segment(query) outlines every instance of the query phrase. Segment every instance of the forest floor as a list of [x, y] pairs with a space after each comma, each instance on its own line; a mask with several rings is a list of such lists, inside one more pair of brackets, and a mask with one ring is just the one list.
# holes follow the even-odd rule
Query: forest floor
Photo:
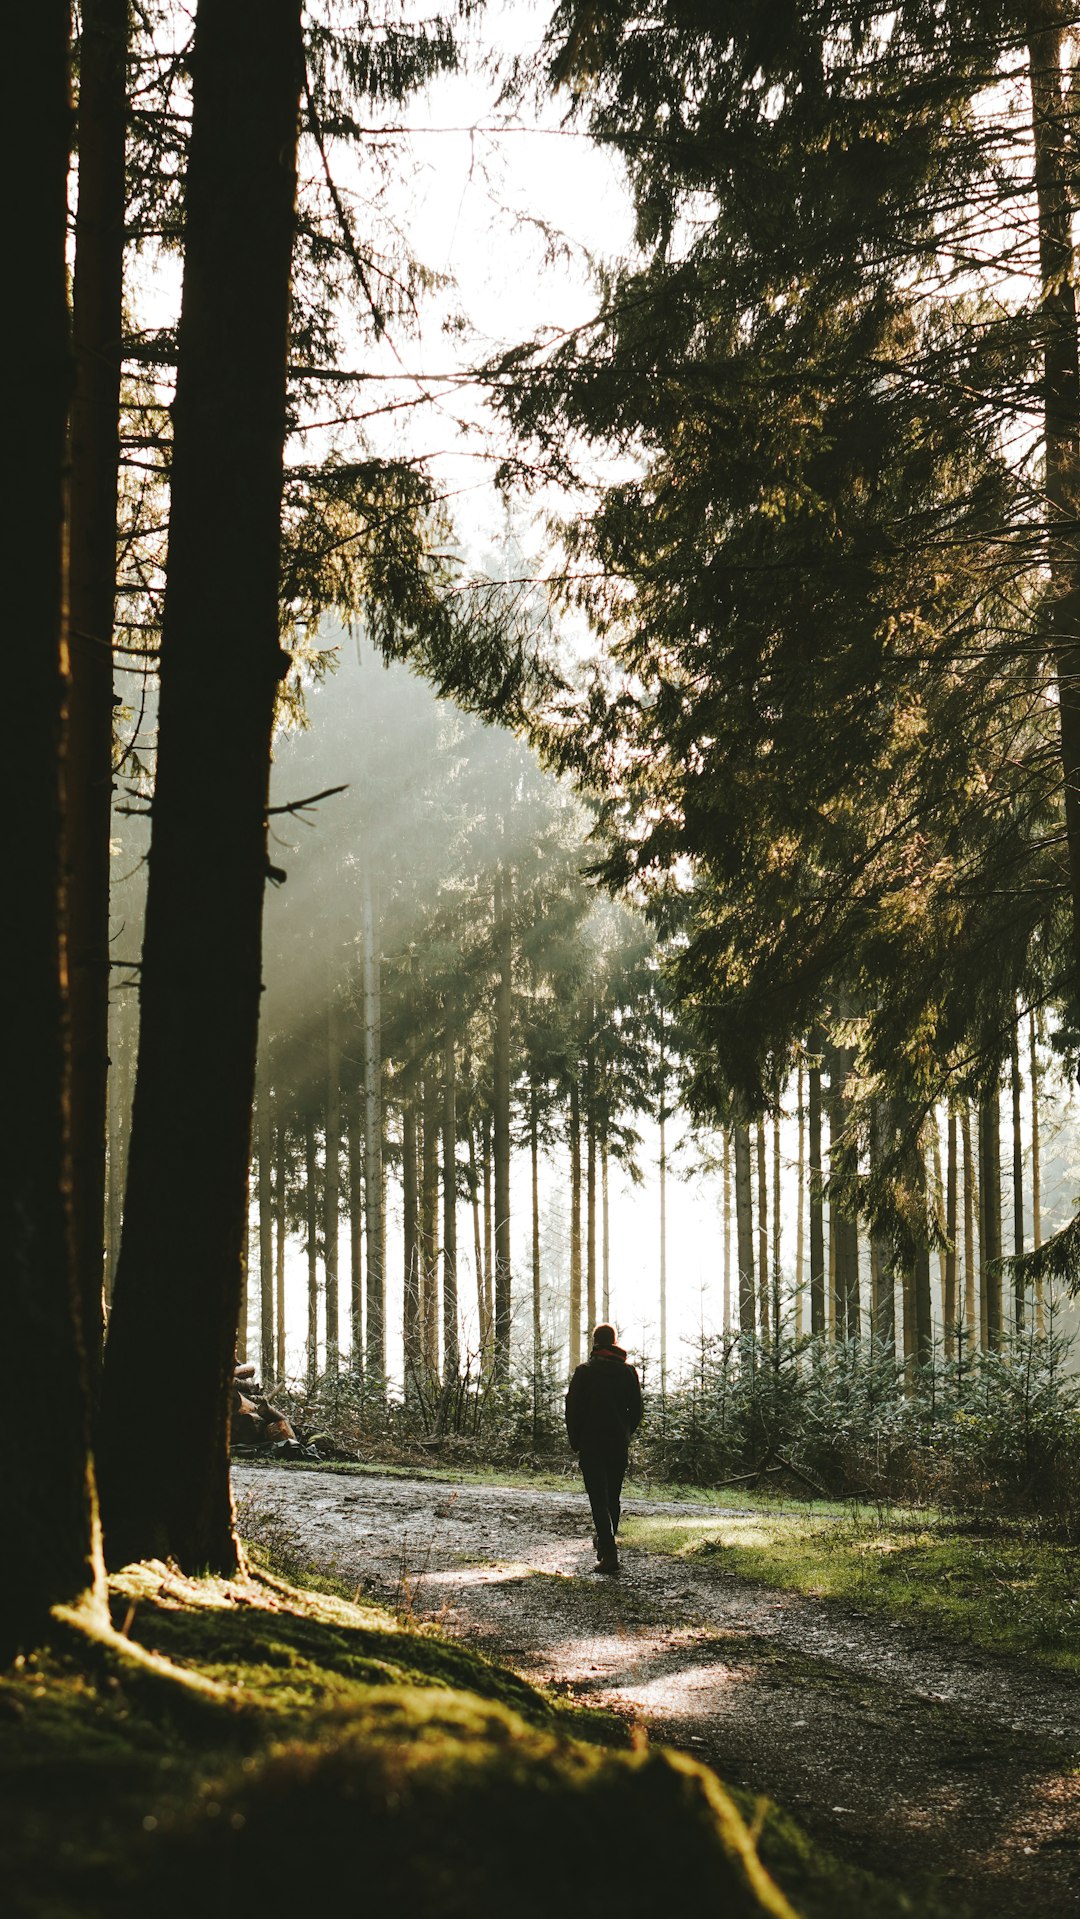
[[[1075, 1915], [1080, 1909], [1080, 1679], [964, 1644], [956, 1635], [753, 1581], [725, 1567], [722, 1550], [703, 1560], [629, 1544], [617, 1580], [595, 1575], [584, 1497], [568, 1491], [253, 1465], [233, 1468], [243, 1533], [418, 1621], [425, 1620], [503, 1660], [524, 1677], [584, 1704], [616, 1711], [660, 1740], [711, 1764], [728, 1784], [774, 1800], [831, 1853], [907, 1889], [917, 1911], [928, 1898], [970, 1915]], [[626, 1505], [627, 1538], [678, 1539], [678, 1522], [702, 1509], [676, 1501], [634, 1499]]]

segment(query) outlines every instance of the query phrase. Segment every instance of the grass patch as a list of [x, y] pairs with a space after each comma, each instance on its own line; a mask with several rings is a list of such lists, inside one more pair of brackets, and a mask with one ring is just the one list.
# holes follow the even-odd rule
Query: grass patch
[[658, 1552], [706, 1559], [734, 1573], [769, 1586], [877, 1610], [921, 1624], [929, 1624], [986, 1649], [1022, 1655], [1068, 1672], [1080, 1672], [1080, 1550], [1001, 1529], [981, 1534], [925, 1514], [878, 1516], [788, 1506], [784, 1511], [695, 1517], [648, 1515], [628, 1517], [622, 1530], [627, 1542]]

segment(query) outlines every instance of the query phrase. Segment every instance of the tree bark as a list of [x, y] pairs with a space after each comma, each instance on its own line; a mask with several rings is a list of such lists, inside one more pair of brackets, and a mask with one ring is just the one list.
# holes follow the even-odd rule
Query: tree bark
[[804, 1335], [805, 1304], [804, 1297], [805, 1238], [805, 1134], [806, 1128], [804, 1098], [804, 1068], [800, 1061], [797, 1074], [797, 1158], [796, 1213], [795, 1294], [795, 1341], [800, 1343]]
[[755, 1334], [755, 1282], [753, 1236], [751, 1155], [749, 1127], [743, 1120], [733, 1123], [737, 1257], [739, 1284], [739, 1314], [740, 1334], [745, 1339], [753, 1341]]
[[[1032, 1183], [1032, 1245], [1036, 1250], [1042, 1243], [1040, 1105], [1040, 1081], [1037, 1045], [1036, 1017], [1033, 1010], [1029, 1015], [1029, 1035]], [[1038, 1280], [1035, 1291], [1036, 1330], [1040, 1337], [1045, 1333], [1045, 1313], [1042, 1282]]]
[[[271, 732], [279, 683], [289, 664], [278, 640], [278, 584], [291, 256], [294, 235], [299, 92], [304, 63], [299, 0], [199, 0], [192, 58], [192, 121], [186, 189], [185, 268], [178, 342], [168, 564], [162, 627], [157, 765], [141, 977], [142, 1015], [126, 1216], [104, 1377], [100, 1459], [106, 1549], [114, 1564], [150, 1555], [228, 1574], [239, 1566], [228, 1472], [229, 1426], [257, 1042]], [[214, 834], [199, 833], [210, 763], [216, 780]], [[193, 1040], [213, 1070], [213, 1096], [192, 1061]], [[187, 1408], [184, 1420], [158, 1418], [162, 1402]], [[216, 962], [206, 965], [207, 927], [214, 928]]]
[[576, 1075], [571, 1081], [569, 1126], [571, 1171], [570, 1192], [570, 1264], [569, 1287], [569, 1364], [571, 1373], [581, 1361], [581, 1290], [582, 1268], [581, 1229], [581, 1139], [579, 1093]]
[[510, 1106], [512, 991], [512, 883], [508, 866], [500, 864], [495, 884], [495, 930], [498, 972], [495, 997], [493, 1081], [494, 1232], [495, 1250], [494, 1291], [495, 1338], [494, 1343], [494, 1367], [496, 1379], [502, 1384], [509, 1378], [512, 1299], [510, 1188]]
[[[1021, 1115], [1021, 1081], [1019, 1055], [1019, 1024], [1014, 1024], [1011, 1037], [1011, 1055], [1010, 1066], [1012, 1118], [1013, 1254], [1019, 1260], [1024, 1251], [1023, 1153]], [[1014, 1328], [1017, 1334], [1023, 1333], [1025, 1323], [1025, 1287], [1018, 1268], [1013, 1269], [1013, 1296]]]
[[70, 646], [66, 786], [69, 974], [72, 1041], [71, 1119], [75, 1253], [82, 1305], [83, 1336], [90, 1381], [96, 1389], [102, 1357], [110, 951], [109, 926], [111, 796], [113, 784], [113, 653], [125, 201], [126, 77], [129, 0], [82, 0], [79, 72], [78, 138], [79, 158], [72, 316], [75, 386], [71, 423], [70, 511]]
[[[871, 1238], [871, 1340], [873, 1346], [888, 1349], [895, 1346], [895, 1251], [889, 1240], [876, 1230]], [[870, 1138], [871, 1165], [876, 1171], [890, 1144], [890, 1106], [881, 1096], [874, 1099], [871, 1119]]]
[[437, 1078], [429, 1065], [423, 1081], [422, 1116], [421, 1237], [423, 1257], [421, 1299], [424, 1365], [430, 1377], [436, 1380], [439, 1372], [438, 1313], [439, 1291], [439, 1238], [438, 1215], [439, 1180], [438, 1149], [439, 1130]]
[[318, 1273], [318, 1171], [314, 1119], [309, 1113], [305, 1126], [305, 1174], [307, 1278], [307, 1369], [309, 1384], [314, 1382], [318, 1374], [318, 1310], [319, 1296]]
[[731, 1255], [732, 1249], [731, 1216], [731, 1130], [725, 1126], [723, 1130], [722, 1161], [722, 1240], [723, 1254], [722, 1277], [722, 1329], [725, 1337], [731, 1328]]
[[366, 1376], [371, 1387], [379, 1391], [386, 1374], [385, 1312], [385, 1247], [383, 1201], [383, 1133], [381, 1030], [381, 961], [374, 891], [369, 862], [365, 856], [362, 872], [362, 929], [364, 1020], [364, 1097], [366, 1265]]
[[768, 1197], [765, 1132], [764, 1118], [760, 1116], [755, 1125], [755, 1142], [757, 1189], [757, 1232], [758, 1250], [757, 1271], [759, 1328], [762, 1345], [767, 1348], [771, 1338], [770, 1315], [768, 1226]]
[[[594, 1049], [591, 1036], [586, 1052], [586, 1318], [590, 1333], [597, 1322], [597, 1092]], [[590, 1006], [590, 1029], [595, 1017], [595, 1009]]]
[[667, 1343], [667, 1217], [666, 1070], [663, 1029], [661, 1028], [659, 1107], [659, 1295], [660, 1321], [660, 1376], [661, 1398], [666, 1397], [668, 1364]]
[[972, 1140], [970, 1105], [964, 1100], [961, 1117], [961, 1129], [963, 1160], [964, 1209], [964, 1318], [970, 1351], [980, 1338], [980, 1323], [977, 1299], [975, 1241], [975, 1223], [978, 1206]]
[[280, 1101], [275, 1101], [277, 1109], [275, 1185], [274, 1193], [275, 1209], [276, 1377], [283, 1381], [286, 1373], [285, 1307], [286, 1194], [286, 1179], [287, 1163], [285, 1133], [280, 1114]]
[[0, 323], [9, 376], [5, 412], [10, 482], [0, 525], [9, 659], [17, 668], [17, 713], [4, 745], [5, 813], [13, 828], [6, 851], [3, 977], [8, 1014], [0, 1105], [0, 1306], [6, 1351], [5, 1412], [11, 1423], [0, 1497], [5, 1574], [0, 1583], [0, 1659], [35, 1640], [54, 1603], [89, 1599], [101, 1617], [104, 1601], [70, 1212], [69, 1059], [63, 914], [63, 711], [67, 655], [62, 529], [66, 412], [71, 380], [65, 274], [66, 180], [71, 123], [68, 83], [68, 7], [53, 0], [14, 9], [6, 23], [5, 56], [21, 93], [3, 120], [6, 237], [17, 270]]
[[340, 1361], [339, 1239], [340, 1219], [340, 1156], [341, 1136], [340, 1047], [336, 998], [331, 986], [327, 1011], [327, 1056], [324, 1203], [325, 1276], [325, 1370], [332, 1378], [338, 1375]]
[[540, 1241], [539, 1164], [539, 1099], [537, 1086], [534, 1081], [530, 1086], [529, 1103], [529, 1129], [531, 1185], [532, 1271], [532, 1355], [534, 1444], [538, 1438], [540, 1418], [540, 1395], [542, 1376], [541, 1264]]
[[1030, 0], [1027, 9], [1035, 183], [1038, 211], [1043, 359], [1043, 424], [1045, 463], [1046, 551], [1050, 580], [1047, 610], [1050, 648], [1055, 665], [1064, 785], [1066, 832], [1072, 902], [1073, 963], [1080, 978], [1080, 568], [1075, 531], [1080, 494], [1080, 370], [1074, 273], [1071, 117], [1073, 110], [1063, 74], [1065, 38], [1074, 21], [1063, 0]]
[[417, 1168], [417, 1085], [414, 1070], [409, 1068], [403, 1077], [402, 1096], [403, 1284], [403, 1338], [406, 1392], [410, 1397], [420, 1372], [422, 1355], [420, 1307], [421, 1237], [419, 1227], [419, 1198]]
[[273, 1163], [272, 1123], [269, 1088], [264, 1065], [257, 1091], [257, 1161], [259, 1220], [260, 1287], [260, 1363], [262, 1380], [268, 1384], [274, 1376], [275, 1365], [274, 1322], [274, 1213], [272, 1169]]
[[773, 1112], [772, 1141], [773, 1175], [772, 1204], [772, 1325], [774, 1346], [778, 1349], [781, 1335], [781, 1169], [780, 1114], [778, 1106]]
[[605, 1322], [610, 1321], [611, 1310], [610, 1287], [610, 1220], [609, 1197], [609, 1147], [605, 1131], [601, 1154], [602, 1255], [602, 1283], [603, 1315]]
[[492, 1164], [490, 1115], [485, 1113], [482, 1120], [481, 1134], [484, 1244], [484, 1296], [488, 1346], [493, 1350], [494, 1332], [494, 1293]]
[[1002, 1327], [1002, 1280], [1000, 1262], [1002, 1251], [1000, 1156], [1000, 1113], [998, 1089], [996, 1085], [979, 1101], [979, 1231], [983, 1345], [991, 1351], [1000, 1348]]
[[443, 1335], [444, 1375], [447, 1380], [458, 1377], [460, 1363], [458, 1328], [457, 1268], [457, 1176], [456, 1161], [457, 1127], [455, 1038], [452, 1006], [447, 1004], [443, 1045], [443, 1123], [442, 1146], [443, 1226]]
[[958, 1161], [957, 1146], [957, 1118], [955, 1108], [951, 1102], [948, 1107], [947, 1130], [945, 1220], [946, 1247], [943, 1286], [943, 1306], [945, 1353], [947, 1359], [953, 1359], [956, 1350], [957, 1290]]
[[814, 1337], [822, 1337], [826, 1330], [826, 1278], [823, 1211], [822, 1100], [820, 1056], [823, 1044], [819, 1028], [811, 1036], [812, 1059], [808, 1068], [809, 1198], [809, 1237], [811, 1332]]
[[363, 1340], [364, 1273], [363, 1264], [363, 1230], [365, 1213], [363, 1188], [365, 1146], [357, 1095], [353, 1090], [347, 1100], [346, 1130], [348, 1165], [349, 1284], [350, 1368], [356, 1379], [362, 1379], [366, 1370]]

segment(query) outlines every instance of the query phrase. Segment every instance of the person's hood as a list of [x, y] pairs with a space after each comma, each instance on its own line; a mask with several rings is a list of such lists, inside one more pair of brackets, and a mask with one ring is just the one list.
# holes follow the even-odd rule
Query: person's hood
[[590, 1356], [590, 1363], [597, 1361], [612, 1361], [625, 1364], [627, 1359], [626, 1350], [617, 1345], [611, 1346], [593, 1347]]

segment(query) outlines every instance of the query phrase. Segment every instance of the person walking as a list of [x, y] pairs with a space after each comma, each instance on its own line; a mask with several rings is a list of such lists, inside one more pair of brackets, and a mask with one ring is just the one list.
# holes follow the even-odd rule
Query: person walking
[[570, 1446], [577, 1452], [593, 1518], [598, 1572], [617, 1573], [619, 1564], [616, 1540], [621, 1510], [621, 1490], [627, 1466], [629, 1441], [643, 1418], [642, 1392], [637, 1372], [628, 1362], [626, 1352], [617, 1343], [614, 1327], [601, 1323], [594, 1330], [589, 1361], [576, 1367], [565, 1399], [565, 1417]]

